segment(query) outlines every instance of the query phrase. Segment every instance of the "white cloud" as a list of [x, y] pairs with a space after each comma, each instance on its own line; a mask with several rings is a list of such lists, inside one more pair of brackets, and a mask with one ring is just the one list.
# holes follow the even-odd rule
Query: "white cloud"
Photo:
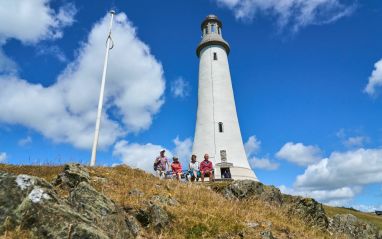
[[254, 136], [250, 136], [247, 141], [244, 145], [245, 151], [247, 155], [247, 157], [249, 157], [254, 154], [258, 152], [260, 148], [261, 144], [261, 141], [256, 138], [258, 137]]
[[23, 146], [24, 146], [28, 145], [32, 143], [32, 137], [30, 136], [26, 136], [28, 137], [23, 138], [18, 141], [18, 145]]
[[188, 82], [184, 79], [181, 77], [179, 77], [171, 83], [171, 91], [172, 95], [176, 98], [183, 98], [188, 96], [190, 92], [190, 86]]
[[191, 138], [187, 138], [184, 140], [183, 141], [178, 138], [180, 137], [176, 137], [173, 141], [173, 142], [175, 145], [175, 147], [173, 151], [175, 156], [177, 156], [179, 159], [184, 169], [186, 169], [191, 157], [192, 151], [192, 143], [193, 145]]
[[[345, 131], [345, 129], [340, 129], [336, 134], [336, 135], [341, 141], [343, 145], [349, 148], [363, 147], [366, 143], [370, 141], [369, 137], [361, 135], [348, 136], [349, 132]], [[351, 131], [350, 132], [351, 134]], [[353, 133], [354, 135], [354, 132]]]
[[76, 12], [76, 7], [72, 4], [67, 4], [60, 8], [57, 12], [49, 6], [50, 0], [9, 0], [7, 1], [0, 1], [0, 45], [5, 43], [6, 39], [10, 38], [14, 38], [26, 43], [32, 43], [32, 44], [44, 39], [53, 39], [63, 37], [62, 28], [72, 24], [74, 20], [74, 16]]
[[353, 150], [345, 152], [334, 152], [327, 158], [323, 159], [317, 163], [308, 167], [303, 174], [298, 176], [295, 183], [295, 187], [313, 190], [325, 190], [330, 189], [330, 190], [353, 186], [360, 186], [372, 183], [382, 183], [382, 149], [362, 149]]
[[260, 149], [261, 145], [261, 141], [257, 139], [258, 138], [254, 135], [248, 138], [247, 142], [244, 143], [244, 146], [250, 166], [253, 168], [257, 168], [267, 170], [276, 170], [279, 166], [279, 164], [271, 161], [270, 159], [266, 158], [258, 158], [256, 154], [257, 154]]
[[382, 211], [382, 204], [380, 205], [371, 205], [359, 204], [357, 205], [352, 205], [353, 208], [364, 212], [369, 212]]
[[67, 58], [64, 52], [57, 46], [41, 46], [37, 48], [37, 54], [40, 55], [50, 55], [54, 57], [61, 62], [67, 62]]
[[306, 190], [298, 188], [289, 188], [283, 185], [278, 186], [282, 193], [287, 194], [313, 198], [321, 202], [334, 206], [342, 206], [350, 202], [353, 197], [361, 191], [361, 187], [345, 187], [329, 190]]
[[[115, 144], [113, 152], [113, 156], [120, 158], [124, 164], [134, 168], [139, 168], [152, 173], [154, 172], [153, 167], [153, 163], [156, 157], [159, 156], [160, 150], [164, 148], [160, 145], [155, 145], [150, 143], [146, 144], [129, 143], [123, 139]], [[171, 159], [172, 153], [166, 149], [166, 156]]]
[[320, 158], [321, 150], [316, 146], [306, 146], [302, 143], [298, 143], [288, 142], [276, 153], [276, 156], [281, 159], [283, 159], [301, 166], [305, 166], [316, 162], [321, 159]]
[[135, 168], [139, 168], [149, 172], [153, 173], [153, 163], [156, 158], [159, 154], [161, 149], [165, 149], [166, 153], [165, 154], [169, 160], [170, 165], [171, 164], [173, 155], [178, 157], [181, 161], [183, 169], [187, 169], [190, 158], [191, 152], [192, 142], [189, 137], [182, 141], [177, 136], [173, 141], [175, 147], [171, 150], [167, 149], [161, 145], [158, 145], [150, 143], [144, 144], [130, 143], [124, 140], [119, 141], [115, 144], [113, 152], [113, 156], [118, 158], [125, 164], [131, 167]]
[[219, 5], [224, 6], [230, 9], [234, 12], [236, 18], [245, 21], [251, 21], [260, 14], [269, 15], [277, 19], [277, 24], [281, 29], [290, 26], [295, 33], [301, 28], [310, 25], [320, 25], [330, 23], [349, 15], [354, 11], [356, 5], [347, 5], [341, 0], [264, 0], [216, 0]]
[[368, 138], [364, 136], [353, 136], [355, 137], [350, 137], [345, 140], [344, 142], [345, 146], [350, 147], [361, 147], [365, 144], [364, 143], [368, 141]]
[[335, 206], [340, 206], [349, 205], [354, 197], [361, 192], [364, 186], [373, 183], [382, 183], [382, 149], [367, 149], [362, 148], [355, 150], [351, 150], [344, 152], [334, 152], [327, 158], [322, 159], [318, 162], [307, 167], [304, 173], [298, 176], [292, 188], [289, 188], [284, 185], [280, 186], [281, 191], [288, 194], [312, 197], [322, 202]]
[[7, 158], [7, 154], [4, 152], [0, 152], [0, 163], [4, 163], [5, 162]]
[[15, 74], [17, 71], [17, 65], [14, 61], [4, 54], [4, 53], [1, 47], [1, 43], [0, 45], [0, 74]]
[[[33, 84], [13, 76], [0, 76], [0, 101], [4, 103], [0, 104], [0, 122], [11, 124], [18, 124], [36, 130], [46, 137], [56, 142], [68, 143], [80, 148], [90, 148], [93, 136], [105, 47], [105, 43], [109, 20], [109, 14], [93, 27], [85, 44], [83, 43], [76, 60], [67, 66], [65, 70], [58, 78], [56, 83], [48, 87], [37, 84]], [[104, 108], [102, 119], [99, 146], [104, 147], [111, 145], [119, 137], [129, 132], [137, 132], [148, 128], [151, 124], [153, 115], [158, 112], [163, 102], [162, 96], [165, 88], [162, 65], [151, 55], [149, 47], [138, 39], [135, 29], [124, 13], [119, 13], [115, 18], [112, 34], [115, 45], [110, 54], [105, 93]]]
[[377, 94], [377, 89], [378, 87], [382, 87], [382, 59], [375, 63], [375, 68], [372, 73], [372, 74], [369, 78], [368, 84], [367, 85], [364, 90], [364, 92], [365, 92], [371, 96], [374, 96], [374, 98]]
[[271, 161], [271, 160], [267, 158], [263, 158], [251, 157], [249, 161], [251, 165], [252, 168], [258, 168], [268, 170], [274, 170], [278, 169], [279, 165], [280, 164]]

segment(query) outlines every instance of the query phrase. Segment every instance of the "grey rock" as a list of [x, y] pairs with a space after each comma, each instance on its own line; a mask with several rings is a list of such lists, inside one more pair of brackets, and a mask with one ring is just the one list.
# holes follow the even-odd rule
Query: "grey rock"
[[81, 182], [89, 182], [90, 178], [90, 176], [86, 168], [79, 164], [71, 163], [73, 164], [68, 164], [64, 165], [64, 171], [57, 176], [57, 178], [51, 183], [55, 186], [60, 186], [64, 188], [69, 187], [69, 188], [73, 188], [79, 184]]
[[169, 224], [170, 220], [168, 213], [161, 207], [157, 205], [153, 204], [155, 205], [150, 206], [149, 211], [149, 213], [151, 221], [152, 226], [157, 230], [161, 230], [162, 229]]
[[242, 180], [238, 181], [234, 181], [222, 190], [222, 194], [227, 198], [234, 199], [234, 198], [241, 199], [248, 198], [252, 196], [259, 195], [261, 195], [264, 191], [264, 189], [263, 184], [250, 180]]
[[127, 215], [125, 211], [120, 208], [112, 201], [97, 191], [88, 184], [89, 175], [85, 168], [79, 166], [71, 165], [65, 167], [65, 171], [61, 174], [59, 186], [70, 187], [69, 199], [63, 199], [58, 196], [51, 184], [40, 178], [27, 175], [16, 175], [4, 173], [0, 173], [0, 236], [7, 230], [11, 230], [17, 227], [29, 231], [37, 238], [50, 238], [54, 239], [59, 238], [79, 238], [100, 239], [115, 238], [119, 239], [126, 238], [135, 238], [139, 233], [140, 227], [135, 218]]
[[288, 207], [288, 211], [290, 215], [296, 215], [303, 219], [308, 225], [325, 230], [328, 226], [329, 222], [322, 204], [318, 202], [311, 198], [305, 198], [297, 196], [283, 195], [283, 200], [284, 204]]
[[127, 193], [131, 196], [144, 196], [144, 194], [141, 190], [137, 189], [133, 189], [131, 190]]
[[152, 203], [158, 203], [164, 205], [175, 206], [179, 204], [177, 200], [174, 198], [169, 196], [155, 195], [150, 199], [151, 204]]
[[250, 180], [237, 180], [239, 181], [234, 181], [223, 187], [218, 186], [216, 187], [212, 186], [212, 189], [220, 193], [225, 197], [229, 199], [246, 199], [252, 197], [257, 198], [267, 203], [279, 206], [283, 204], [283, 198], [281, 193], [279, 189], [273, 186], [267, 186], [259, 182], [254, 181]]
[[360, 239], [378, 239], [382, 238], [382, 236], [380, 232], [376, 226], [367, 223], [363, 221], [358, 219], [358, 218], [351, 214], [340, 214], [335, 216], [330, 220], [329, 227], [329, 231], [336, 234], [346, 234], [349, 238]]
[[264, 231], [260, 233], [260, 235], [262, 239], [276, 239], [272, 234], [272, 232], [267, 230], [268, 231]]
[[247, 227], [252, 228], [257, 228], [260, 224], [256, 222], [248, 222], [246, 223]]
[[148, 203], [147, 207], [139, 210], [136, 215], [137, 220], [145, 227], [153, 227], [156, 231], [160, 231], [166, 227], [170, 222], [170, 217], [166, 210], [161, 207], [160, 205], [153, 203], [149, 202], [151, 203]]

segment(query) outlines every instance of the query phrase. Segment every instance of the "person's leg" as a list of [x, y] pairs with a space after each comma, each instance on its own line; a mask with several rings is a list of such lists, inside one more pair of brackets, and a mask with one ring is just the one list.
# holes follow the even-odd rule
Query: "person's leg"
[[201, 172], [201, 181], [204, 182], [204, 172]]
[[210, 182], [213, 182], [214, 181], [214, 177], [212, 171], [210, 171], [209, 174], [209, 178]]
[[164, 179], [165, 177], [166, 176], [164, 171], [160, 170], [159, 173], [160, 175], [160, 179]]
[[162, 175], [161, 170], [157, 169], [156, 172], [156, 176], [160, 178], [160, 180]]

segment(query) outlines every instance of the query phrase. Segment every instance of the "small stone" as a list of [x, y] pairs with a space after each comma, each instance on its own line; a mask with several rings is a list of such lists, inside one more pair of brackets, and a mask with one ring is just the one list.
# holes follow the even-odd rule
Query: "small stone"
[[276, 239], [272, 234], [272, 232], [270, 231], [264, 231], [260, 233], [261, 238], [264, 239]]
[[159, 203], [164, 205], [175, 206], [179, 204], [177, 200], [174, 198], [173, 198], [170, 196], [154, 195], [150, 200], [150, 202], [154, 202]]
[[259, 223], [255, 222], [247, 222], [246, 225], [250, 228], [257, 228], [259, 225]]
[[144, 196], [144, 193], [138, 189], [133, 189], [131, 190], [127, 193], [131, 196]]

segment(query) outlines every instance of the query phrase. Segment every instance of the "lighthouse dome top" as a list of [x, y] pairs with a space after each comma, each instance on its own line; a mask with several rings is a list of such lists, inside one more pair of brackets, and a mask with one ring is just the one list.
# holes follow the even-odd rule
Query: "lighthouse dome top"
[[218, 45], [222, 47], [226, 50], [227, 54], [229, 54], [230, 50], [229, 44], [223, 39], [222, 34], [222, 23], [216, 15], [210, 14], [205, 18], [201, 24], [202, 38], [202, 39], [198, 46], [196, 50], [197, 55], [199, 58], [201, 50], [204, 48], [208, 46], [214, 45]]
[[217, 16], [213, 14], [209, 14], [204, 20], [201, 25], [201, 27], [202, 31], [204, 27], [210, 22], [216, 22], [221, 29], [222, 27], [222, 23]]

